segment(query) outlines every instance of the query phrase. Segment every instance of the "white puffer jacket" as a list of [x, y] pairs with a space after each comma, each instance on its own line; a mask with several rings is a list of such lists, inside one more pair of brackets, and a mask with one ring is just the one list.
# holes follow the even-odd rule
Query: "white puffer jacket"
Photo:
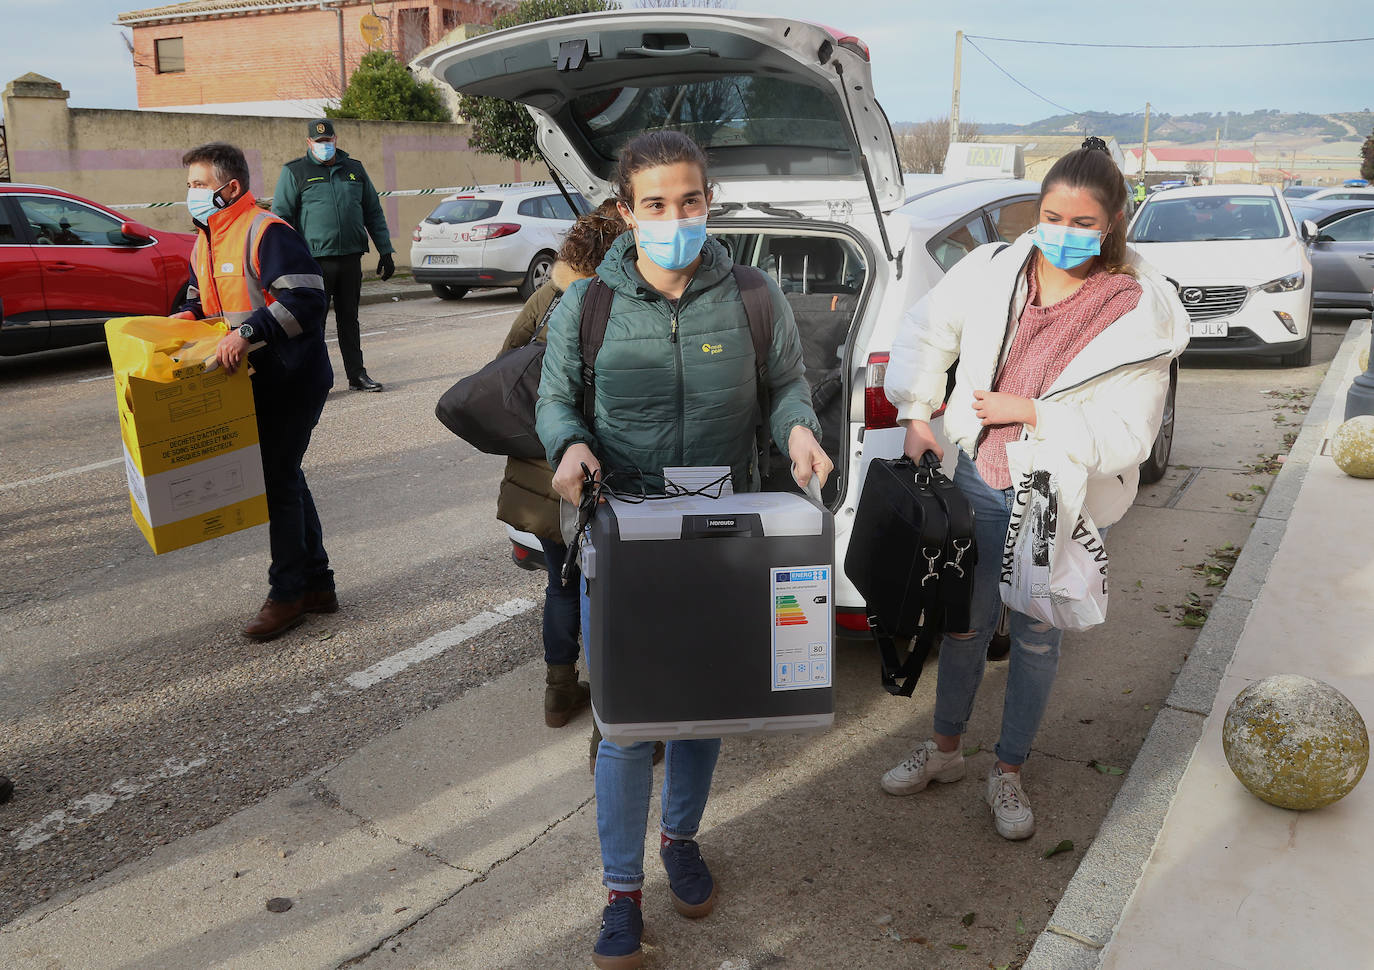
[[[1024, 436], [1058, 450], [1088, 473], [1086, 509], [1099, 527], [1113, 524], [1129, 509], [1138, 487], [1138, 465], [1149, 455], [1161, 421], [1171, 362], [1188, 344], [1188, 318], [1172, 285], [1132, 253], [1131, 262], [1143, 291], [1138, 306], [1106, 328], [1072, 360], [1047, 392], [1036, 399], [1037, 422]], [[1034, 246], [1027, 233], [1008, 246], [1000, 243], [981, 246], [961, 260], [930, 293], [908, 311], [895, 337], [885, 381], [886, 396], [897, 407], [899, 420], [928, 420], [944, 400], [947, 368], [957, 359], [956, 382], [944, 416], [945, 435], [972, 458], [982, 428], [973, 411], [973, 391], [990, 389], [1010, 347], [1029, 292], [1024, 271]]]

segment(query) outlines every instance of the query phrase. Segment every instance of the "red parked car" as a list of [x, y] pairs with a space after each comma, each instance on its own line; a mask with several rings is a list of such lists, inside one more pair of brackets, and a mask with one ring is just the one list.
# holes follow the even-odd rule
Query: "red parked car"
[[107, 207], [60, 189], [37, 185], [0, 182], [0, 355], [13, 355], [103, 341], [105, 320], [120, 316], [168, 314], [184, 301], [194, 234], [150, 229]]

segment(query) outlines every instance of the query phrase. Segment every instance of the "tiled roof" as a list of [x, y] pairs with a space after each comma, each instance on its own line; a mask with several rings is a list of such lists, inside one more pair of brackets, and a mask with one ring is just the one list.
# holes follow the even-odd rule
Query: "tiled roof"
[[[309, 6], [318, 7], [318, 2], [308, 3], [303, 0], [186, 0], [182, 2], [127, 12], [118, 15], [116, 23], [127, 24], [152, 20], [181, 20], [235, 13], [271, 12], [276, 9], [289, 9]], [[343, 0], [345, 4], [359, 3], [365, 0]]]
[[[1193, 161], [1212, 162], [1215, 154], [1216, 161], [1232, 163], [1251, 163], [1256, 160], [1251, 150], [1233, 149], [1222, 149], [1218, 151], [1206, 148], [1185, 149], [1177, 148], [1151, 148], [1150, 153], [1160, 162], [1188, 162]], [[1129, 154], [1136, 158], [1140, 156], [1140, 148], [1128, 149]]]

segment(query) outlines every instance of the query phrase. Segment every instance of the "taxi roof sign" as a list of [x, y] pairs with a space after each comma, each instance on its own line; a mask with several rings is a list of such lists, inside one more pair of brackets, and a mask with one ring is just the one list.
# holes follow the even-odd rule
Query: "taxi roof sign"
[[995, 178], [1000, 177], [1021, 179], [1026, 174], [1022, 146], [1014, 144], [955, 142], [950, 144], [945, 159], [944, 174], [967, 177]]

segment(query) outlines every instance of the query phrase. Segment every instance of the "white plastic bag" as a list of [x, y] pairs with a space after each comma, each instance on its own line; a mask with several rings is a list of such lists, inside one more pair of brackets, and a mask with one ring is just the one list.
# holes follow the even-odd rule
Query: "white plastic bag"
[[1014, 492], [1014, 502], [1002, 560], [1000, 590], [1003, 602], [1012, 609], [1066, 631], [1082, 631], [1103, 623], [1107, 615], [1108, 554], [1096, 527], [1083, 508], [1087, 473], [1055, 451], [1028, 440], [1006, 445]]

